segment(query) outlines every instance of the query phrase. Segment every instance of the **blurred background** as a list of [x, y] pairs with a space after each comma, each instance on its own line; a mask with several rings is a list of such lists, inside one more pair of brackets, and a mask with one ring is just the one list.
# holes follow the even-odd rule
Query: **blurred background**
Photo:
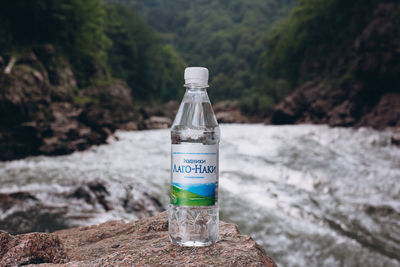
[[133, 220], [158, 213], [166, 208], [169, 201], [170, 127], [184, 92], [183, 70], [188, 66], [204, 66], [210, 70], [210, 96], [222, 133], [220, 160], [220, 210], [222, 220], [238, 224], [242, 233], [251, 235], [282, 266], [400, 266], [400, 3], [396, 0], [217, 0], [173, 0], [46, 0], [42, 1], [14, 0], [0, 2], [0, 229], [14, 234], [39, 231], [51, 232], [60, 229], [103, 222], [110, 219]]

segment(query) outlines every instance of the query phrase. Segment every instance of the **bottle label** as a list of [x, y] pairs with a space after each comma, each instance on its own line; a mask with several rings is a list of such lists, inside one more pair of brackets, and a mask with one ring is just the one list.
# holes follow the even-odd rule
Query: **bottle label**
[[215, 205], [216, 191], [216, 184], [218, 176], [218, 144], [214, 145], [206, 145], [194, 143], [185, 143], [181, 144], [172, 144], [171, 181], [171, 204], [182, 206], [211, 206]]

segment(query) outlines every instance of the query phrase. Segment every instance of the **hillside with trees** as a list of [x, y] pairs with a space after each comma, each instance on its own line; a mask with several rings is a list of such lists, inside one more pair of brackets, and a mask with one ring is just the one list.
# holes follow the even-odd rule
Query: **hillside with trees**
[[[242, 112], [258, 118], [268, 117], [268, 122], [275, 124], [302, 123], [324, 123], [334, 126], [356, 126], [367, 125], [379, 128], [399, 125], [400, 88], [399, 3], [393, 0], [376, 1], [312, 0], [219, 1], [203, 0], [184, 1], [140, 0], [95, 0], [79, 1], [53, 0], [34, 2], [26, 0], [0, 1], [0, 149], [2, 160], [40, 154], [63, 154], [105, 142], [106, 138], [117, 128], [132, 129], [150, 128], [144, 122], [152, 116], [165, 116], [167, 121], [156, 122], [167, 126], [178, 103], [167, 101], [180, 99], [184, 91], [182, 72], [186, 65], [207, 66], [210, 70], [210, 95], [214, 103], [225, 100], [238, 100]], [[234, 103], [229, 111], [223, 102], [214, 108], [226, 117], [225, 122], [250, 122], [239, 111]]]
[[90, 85], [96, 81], [102, 81], [118, 78], [124, 79], [132, 89], [132, 95], [142, 100], [154, 100], [165, 101], [171, 98], [175, 99], [178, 95], [178, 88], [182, 87], [181, 71], [184, 66], [183, 62], [170, 46], [164, 45], [160, 36], [138, 16], [133, 9], [115, 4], [103, 4], [101, 0], [77, 1], [57, 1], [53, 0], [37, 3], [23, 0], [0, 2], [0, 32], [2, 37], [0, 41], [0, 54], [5, 60], [24, 51], [33, 50], [37, 47], [44, 44], [53, 44], [58, 54], [71, 64], [78, 82], [78, 87], [82, 88]]
[[161, 37], [130, 8], [116, 4], [104, 4], [102, 0], [75, 1], [54, 0], [35, 2], [26, 0], [0, 1], [0, 160], [14, 159], [36, 154], [58, 155], [86, 149], [91, 145], [104, 143], [109, 135], [118, 128], [134, 130], [146, 128], [142, 107], [179, 98], [183, 92], [183, 75], [184, 63], [171, 47], [163, 42]]
[[122, 2], [130, 6], [134, 6], [135, 10], [152, 26], [162, 34], [166, 43], [171, 44], [189, 66], [204, 66], [210, 69], [210, 83], [212, 87], [209, 92], [211, 98], [215, 101], [244, 98], [249, 97], [249, 92], [253, 92], [260, 84], [261, 63], [260, 58], [266, 46], [266, 37], [271, 27], [276, 20], [287, 16], [289, 12], [296, 2], [295, 0], [282, 0], [246, 1], [242, 0], [226, 1], [198, 0], [188, 1], [180, 0], [174, 1], [154, 0], [150, 1], [142, 0], [107, 0], [114, 2]]
[[[291, 12], [290, 16], [273, 30], [269, 37], [263, 58], [265, 86], [256, 94], [271, 96], [282, 102], [273, 109], [269, 122], [276, 124], [303, 123], [322, 123], [334, 126], [372, 126], [379, 129], [400, 125], [400, 15], [400, 5], [398, 1], [390, 0], [379, 1], [371, 0], [366, 1], [326, 0], [300, 0], [299, 5]], [[291, 94], [285, 98], [285, 94], [277, 94], [285, 90]]]

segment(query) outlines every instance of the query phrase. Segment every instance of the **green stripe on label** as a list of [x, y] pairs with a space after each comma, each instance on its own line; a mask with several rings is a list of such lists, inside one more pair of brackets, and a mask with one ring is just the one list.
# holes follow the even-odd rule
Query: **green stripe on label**
[[199, 195], [183, 189], [177, 187], [173, 185], [171, 185], [171, 204], [181, 206], [211, 206], [215, 205], [215, 197], [208, 197]]

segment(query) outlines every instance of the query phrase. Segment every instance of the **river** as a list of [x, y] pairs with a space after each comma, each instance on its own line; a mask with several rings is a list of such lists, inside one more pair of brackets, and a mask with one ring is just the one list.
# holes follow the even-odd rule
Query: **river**
[[[220, 164], [220, 212], [222, 220], [237, 224], [242, 233], [251, 235], [275, 259], [279, 266], [400, 266], [400, 149], [390, 144], [390, 132], [367, 129], [331, 128], [327, 126], [303, 125], [287, 126], [238, 125], [221, 125]], [[109, 144], [64, 156], [50, 157], [41, 156], [0, 163], [0, 179], [1, 191], [31, 190], [43, 186], [61, 187], [77, 177], [111, 179], [139, 183], [148, 188], [166, 206], [169, 200], [170, 137], [168, 130], [150, 130], [134, 132], [119, 132], [109, 139]], [[112, 218], [127, 218], [122, 214], [113, 214]], [[97, 218], [99, 222], [111, 218], [104, 216]]]

